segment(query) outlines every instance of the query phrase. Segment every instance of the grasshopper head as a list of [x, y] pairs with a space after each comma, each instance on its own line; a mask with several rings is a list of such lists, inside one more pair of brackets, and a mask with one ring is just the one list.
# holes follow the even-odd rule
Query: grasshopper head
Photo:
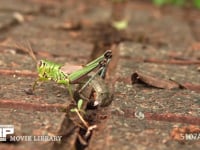
[[45, 68], [46, 64], [44, 60], [40, 60], [37, 64], [37, 69], [39, 77], [43, 77], [45, 70]]
[[39, 69], [44, 67], [45, 66], [45, 62], [42, 60], [40, 60], [37, 64], [37, 70], [39, 70]]

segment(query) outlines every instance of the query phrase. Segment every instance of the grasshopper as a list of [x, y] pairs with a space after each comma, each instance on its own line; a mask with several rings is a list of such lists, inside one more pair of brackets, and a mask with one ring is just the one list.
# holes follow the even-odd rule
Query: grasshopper
[[71, 84], [77, 84], [80, 79], [85, 77], [87, 75], [92, 71], [96, 70], [95, 74], [92, 76], [90, 78], [82, 87], [79, 91], [80, 94], [88, 85], [94, 78], [95, 76], [100, 75], [102, 78], [105, 77], [106, 70], [109, 63], [112, 57], [112, 52], [111, 50], [107, 50], [105, 53], [89, 63], [80, 68], [79, 66], [78, 68], [77, 66], [78, 70], [72, 72], [66, 71], [63, 68], [68, 66], [63, 66], [59, 64], [55, 63], [45, 60], [40, 60], [38, 64], [37, 63], [38, 79], [36, 79], [33, 85], [32, 90], [34, 91], [36, 86], [38, 82], [50, 81], [51, 80], [56, 82], [56, 83], [65, 85], [67, 88], [71, 97], [73, 98], [73, 93], [71, 89]]
[[[34, 54], [29, 42], [27, 42], [26, 46], [22, 46], [26, 43], [22, 44], [16, 44], [15, 46], [23, 51], [27, 52], [37, 64], [37, 67], [38, 77], [35, 81], [32, 87], [32, 91], [28, 92], [28, 93], [32, 94], [35, 89], [38, 82], [53, 81], [54, 81], [59, 84], [63, 84], [68, 90], [71, 97], [72, 99], [73, 97], [73, 93], [71, 89], [71, 84], [79, 84], [80, 80], [83, 78], [85, 78], [83, 86], [79, 89], [78, 93], [81, 95], [81, 93], [91, 82], [97, 76], [101, 76], [99, 77], [104, 78], [106, 73], [107, 67], [112, 57], [112, 51], [108, 50], [103, 54], [94, 60], [90, 62], [83, 66], [73, 66], [73, 69], [70, 70], [68, 65], [63, 65], [55, 63], [50, 61], [44, 60], [37, 61], [35, 54]], [[94, 71], [96, 71], [93, 75], [88, 78], [88, 74], [92, 71], [96, 70]]]

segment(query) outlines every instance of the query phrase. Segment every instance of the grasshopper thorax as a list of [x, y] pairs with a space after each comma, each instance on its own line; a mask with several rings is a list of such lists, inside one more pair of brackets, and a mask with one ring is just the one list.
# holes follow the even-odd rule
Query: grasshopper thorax
[[45, 69], [46, 64], [44, 60], [40, 60], [37, 64], [37, 69], [39, 77], [47, 78], [46, 77], [46, 67]]
[[40, 60], [37, 65], [37, 69], [39, 76], [39, 77], [44, 78], [51, 80], [52, 80], [56, 81], [60, 79], [64, 79], [65, 77], [65, 75], [61, 72], [60, 67], [61, 69], [61, 65], [59, 64], [54, 63], [49, 61], [44, 60]]

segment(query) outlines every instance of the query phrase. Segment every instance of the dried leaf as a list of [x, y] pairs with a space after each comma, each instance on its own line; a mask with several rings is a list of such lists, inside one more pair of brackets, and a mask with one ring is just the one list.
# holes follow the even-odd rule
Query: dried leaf
[[141, 82], [146, 84], [150, 86], [156, 87], [157, 88], [168, 89], [172, 89], [179, 88], [180, 86], [180, 85], [172, 81], [168, 80], [161, 79], [153, 76], [147, 75], [143, 73], [137, 72], [136, 72], [132, 74], [132, 84], [137, 83], [141, 83]]
[[66, 21], [62, 23], [56, 24], [53, 26], [53, 28], [67, 30], [79, 30], [81, 27], [81, 23], [79, 21], [73, 20], [68, 20], [70, 21]]

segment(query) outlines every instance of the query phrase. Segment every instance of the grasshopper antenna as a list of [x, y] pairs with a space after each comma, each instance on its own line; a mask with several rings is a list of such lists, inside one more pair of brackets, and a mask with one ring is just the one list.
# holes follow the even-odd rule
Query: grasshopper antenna
[[22, 43], [18, 44], [20, 43], [15, 43], [15, 47], [29, 54], [31, 57], [36, 63], [37, 65], [37, 59], [30, 44], [31, 43], [27, 41], [24, 43]]

